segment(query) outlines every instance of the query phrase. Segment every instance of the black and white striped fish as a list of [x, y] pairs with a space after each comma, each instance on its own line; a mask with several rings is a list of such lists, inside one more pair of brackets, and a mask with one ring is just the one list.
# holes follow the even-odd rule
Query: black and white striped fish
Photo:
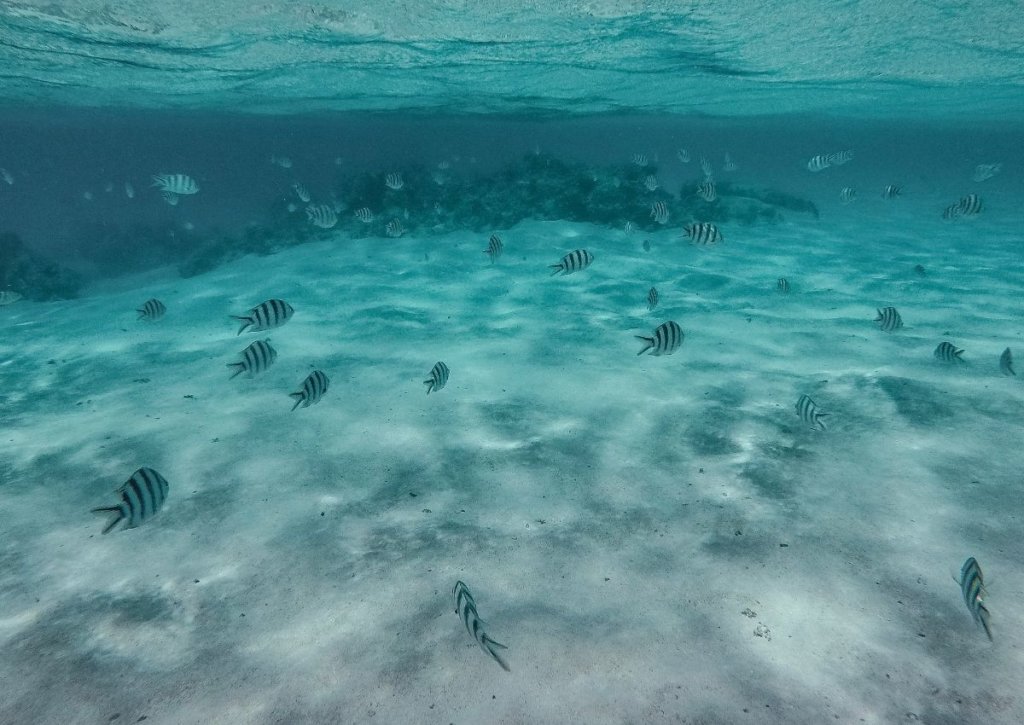
[[509, 666], [497, 652], [495, 648], [507, 650], [507, 646], [497, 642], [489, 637], [483, 630], [483, 620], [479, 617], [474, 599], [467, 586], [460, 579], [454, 587], [453, 592], [455, 603], [455, 612], [460, 616], [467, 630], [484, 651], [496, 661], [505, 671], [510, 672]]
[[313, 225], [323, 229], [329, 229], [334, 227], [338, 220], [337, 215], [333, 207], [327, 204], [313, 204], [306, 207], [307, 218]]
[[842, 203], [846, 204], [850, 203], [854, 201], [856, 197], [856, 192], [853, 188], [849, 187], [844, 187], [840, 192], [840, 199]]
[[1013, 368], [1013, 360], [1011, 351], [1009, 347], [1007, 347], [1000, 356], [999, 363], [1000, 371], [1005, 375], [1015, 375], [1015, 372]]
[[496, 234], [492, 234], [489, 239], [487, 248], [482, 252], [488, 255], [492, 263], [502, 255], [503, 251], [503, 240]]
[[244, 316], [230, 316], [240, 322], [241, 326], [236, 334], [240, 334], [245, 331], [256, 332], [264, 331], [278, 327], [286, 323], [294, 313], [293, 307], [288, 303], [279, 299], [269, 299], [252, 308]]
[[656, 288], [652, 286], [649, 290], [647, 297], [647, 302], [648, 310], [654, 310], [657, 306], [659, 302], [659, 296], [658, 292]]
[[290, 394], [296, 401], [292, 409], [293, 412], [298, 406], [306, 407], [319, 402], [323, 395], [327, 392], [329, 384], [329, 379], [326, 374], [319, 370], [313, 370], [306, 378], [303, 382], [299, 391]]
[[713, 168], [711, 163], [702, 153], [699, 160], [702, 171], [704, 175], [705, 179], [711, 179], [713, 175]]
[[652, 174], [646, 175], [643, 181], [643, 185], [648, 191], [653, 192], [659, 188], [659, 183], [656, 176]]
[[587, 249], [577, 249], [570, 252], [563, 257], [558, 264], [548, 266], [554, 270], [552, 276], [560, 274], [567, 275], [587, 268], [594, 261], [594, 257]]
[[302, 184], [298, 182], [293, 182], [292, 187], [298, 198], [304, 203], [308, 203], [311, 197], [307, 188]]
[[784, 294], [788, 294], [790, 291], [790, 284], [786, 278], [779, 277], [777, 281], [777, 289], [780, 293]]
[[624, 230], [627, 235], [632, 233], [634, 229], [634, 225], [632, 221], [626, 221], [624, 225]]
[[423, 381], [427, 388], [427, 394], [438, 391], [445, 387], [449, 378], [450, 371], [447, 365], [443, 361], [438, 361], [431, 370], [428, 379]]
[[724, 237], [716, 225], [709, 222], [700, 222], [698, 223], [687, 224], [684, 228], [685, 235], [690, 239], [692, 243], [700, 245], [711, 245], [720, 242], [724, 242]]
[[877, 315], [873, 322], [879, 323], [882, 331], [890, 332], [902, 328], [903, 324], [902, 319], [896, 308], [889, 306], [877, 310]]
[[640, 167], [646, 167], [648, 164], [648, 158], [646, 154], [638, 153], [633, 154], [631, 159], [633, 164]]
[[979, 196], [975, 194], [969, 194], [945, 209], [943, 213], [943, 218], [948, 219], [953, 219], [965, 216], [974, 216], [981, 212], [982, 208], [982, 202]]
[[944, 362], [951, 362], [956, 361], [963, 362], [960, 356], [965, 351], [956, 347], [948, 341], [944, 341], [937, 346], [934, 352], [934, 357]]
[[827, 163], [832, 166], [841, 166], [853, 159], [854, 154], [852, 150], [845, 150], [845, 151], [828, 154], [826, 158]]
[[706, 181], [697, 185], [695, 194], [708, 203], [714, 202], [717, 198], [717, 194], [715, 182], [711, 179], [707, 179]]
[[251, 377], [267, 370], [277, 358], [277, 352], [270, 345], [268, 340], [258, 340], [251, 344], [241, 352], [242, 361], [226, 364], [230, 368], [235, 368], [234, 372], [229, 379], [231, 379], [244, 372]]
[[901, 187], [897, 185], [890, 184], [885, 187], [882, 192], [882, 198], [887, 200], [891, 200], [896, 198], [900, 196], [901, 192]]
[[354, 216], [360, 221], [366, 224], [372, 223], [374, 219], [374, 213], [367, 207], [363, 207], [358, 209], [354, 212]]
[[651, 356], [671, 355], [680, 347], [684, 339], [684, 334], [679, 325], [673, 321], [668, 321], [658, 326], [651, 337], [641, 336], [635, 336], [645, 342], [645, 346], [636, 354], [639, 356], [650, 350]]
[[6, 306], [14, 303], [22, 299], [23, 295], [18, 292], [10, 290], [0, 290], [0, 306]]
[[989, 611], [982, 600], [986, 592], [983, 581], [983, 575], [977, 560], [973, 557], [969, 557], [963, 564], [958, 581], [966, 605], [976, 623], [983, 628], [989, 640], [993, 640], [990, 627], [990, 616]]
[[406, 230], [399, 219], [395, 218], [388, 222], [385, 226], [385, 232], [388, 237], [395, 238], [401, 237]]
[[685, 164], [690, 163], [691, 158], [690, 154], [688, 150], [684, 148], [677, 149], [677, 157], [679, 161]]
[[798, 400], [795, 407], [797, 413], [801, 420], [812, 427], [816, 427], [823, 431], [828, 430], [823, 418], [829, 414], [820, 411], [817, 406], [811, 398], [804, 393]]
[[153, 176], [153, 186], [158, 187], [161, 192], [169, 193], [177, 195], [191, 195], [199, 192], [199, 187], [193, 178], [185, 174], [177, 173], [179, 174], [159, 174]]
[[668, 223], [669, 217], [669, 212], [665, 202], [659, 201], [652, 204], [650, 212], [650, 217], [659, 224], [663, 225]]
[[976, 166], [973, 176], [973, 180], [976, 182], [982, 182], [991, 178], [1000, 172], [1003, 163], [988, 163], [986, 164], [980, 164]]
[[392, 190], [399, 190], [404, 186], [404, 182], [400, 173], [396, 172], [391, 172], [386, 175], [385, 182], [386, 187]]
[[827, 156], [819, 154], [814, 156], [808, 161], [807, 166], [808, 170], [816, 173], [830, 167], [830, 163]]
[[159, 300], [153, 298], [146, 301], [141, 307], [137, 309], [138, 319], [146, 319], [155, 321], [163, 317], [166, 311], [166, 306]]
[[125, 524], [122, 530], [134, 528], [151, 518], [159, 511], [166, 499], [169, 491], [169, 483], [158, 472], [150, 468], [142, 467], [135, 471], [129, 479], [117, 489], [122, 501], [116, 506], [101, 507], [92, 509], [93, 513], [110, 514], [110, 518], [101, 533], [108, 534], [121, 522]]

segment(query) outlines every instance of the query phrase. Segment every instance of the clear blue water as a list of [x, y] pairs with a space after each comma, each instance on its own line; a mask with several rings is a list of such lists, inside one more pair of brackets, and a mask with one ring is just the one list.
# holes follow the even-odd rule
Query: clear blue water
[[[0, 3], [0, 295], [0, 510], [0, 723], [860, 723], [1024, 722], [1021, 442], [1024, 389], [1000, 367], [1000, 353], [1023, 354], [1020, 255], [1024, 217], [1024, 28], [1019, 3], [888, 2], [687, 4], [662, 2], [498, 3], [108, 3]], [[117, 503], [116, 489], [145, 465], [170, 482], [166, 503], [136, 527], [105, 535], [92, 509]], [[465, 581], [510, 673], [497, 665], [453, 612], [455, 582]], [[971, 555], [984, 570], [991, 642], [955, 581]], [[265, 332], [238, 332], [236, 317], [267, 299], [286, 299], [295, 316]], [[229, 380], [229, 365], [257, 339], [269, 339], [278, 356], [266, 371]], [[671, 319], [685, 335], [673, 355], [638, 357], [642, 337]], [[322, 400], [293, 411], [293, 394], [315, 368], [331, 379]], [[689, 243], [684, 224], [715, 222], [725, 241], [708, 247]], [[549, 268], [574, 249], [588, 249], [594, 264], [563, 278]], [[164, 198], [152, 178], [184, 173], [200, 191]], [[828, 414], [823, 431], [796, 414], [801, 394]], [[982, 213], [944, 220], [942, 211], [973, 193]], [[439, 360], [452, 370], [446, 386], [427, 395], [423, 383]], [[904, 327], [883, 332], [873, 318], [887, 305], [899, 309]], [[811, 157], [848, 150], [851, 161], [812, 173]], [[140, 321], [135, 310], [154, 297], [167, 307], [164, 318]], [[695, 197], [707, 158], [719, 198]], [[961, 361], [938, 361], [933, 350], [945, 340], [964, 350]], [[482, 253], [495, 234], [505, 250], [493, 261]], [[310, 222], [319, 207], [336, 218], [326, 229]], [[670, 211], [665, 225], [651, 218], [656, 201]]]

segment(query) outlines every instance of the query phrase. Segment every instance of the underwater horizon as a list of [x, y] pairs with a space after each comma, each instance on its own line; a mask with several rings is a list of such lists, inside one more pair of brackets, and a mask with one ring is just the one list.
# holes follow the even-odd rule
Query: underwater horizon
[[8, 0], [0, 11], [0, 725], [92, 723], [430, 723], [955, 724], [1024, 722], [1023, 390], [1015, 356], [1024, 352], [1024, 19], [1019, 2], [641, 2], [316, 2]]

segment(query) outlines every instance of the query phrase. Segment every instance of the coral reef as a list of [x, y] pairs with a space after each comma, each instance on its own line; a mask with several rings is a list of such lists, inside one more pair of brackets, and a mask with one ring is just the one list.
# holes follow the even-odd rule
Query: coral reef
[[0, 289], [10, 290], [21, 294], [25, 299], [41, 301], [56, 299], [70, 299], [78, 296], [82, 281], [78, 274], [25, 248], [21, 239], [13, 232], [0, 233]]

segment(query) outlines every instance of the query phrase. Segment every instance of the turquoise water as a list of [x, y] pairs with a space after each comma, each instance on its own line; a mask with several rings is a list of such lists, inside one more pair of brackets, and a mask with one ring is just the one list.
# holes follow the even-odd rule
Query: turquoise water
[[[1020, 452], [1024, 391], [1001, 355], [1021, 353], [1022, 84], [1019, 6], [1009, 3], [744, 3], [726, 7], [661, 3], [314, 4], [22, 2], [0, 5], [0, 382], [0, 723], [1021, 723], [1023, 716]], [[168, 481], [167, 499], [145, 492], [108, 536], [93, 509], [114, 506], [142, 467]], [[295, 314], [240, 333], [238, 319], [268, 300], [285, 300]], [[983, 610], [957, 583], [970, 556], [984, 571]], [[684, 332], [679, 349], [637, 355], [669, 320]], [[233, 364], [262, 339], [277, 357], [232, 379]], [[686, 225], [716, 224], [718, 244], [693, 244]], [[569, 275], [551, 271], [575, 249], [593, 263]], [[293, 397], [316, 369], [330, 379], [326, 392]], [[903, 326], [883, 331], [875, 319], [886, 306], [898, 309]], [[137, 310], [155, 298], [167, 312], [142, 320]], [[801, 395], [811, 398], [822, 418], [797, 414]], [[947, 362], [934, 354], [943, 341], [964, 352]], [[981, 213], [943, 213], [976, 197]], [[812, 159], [851, 151], [817, 172]], [[439, 361], [451, 372], [426, 388]], [[714, 200], [697, 193], [711, 179]]]

